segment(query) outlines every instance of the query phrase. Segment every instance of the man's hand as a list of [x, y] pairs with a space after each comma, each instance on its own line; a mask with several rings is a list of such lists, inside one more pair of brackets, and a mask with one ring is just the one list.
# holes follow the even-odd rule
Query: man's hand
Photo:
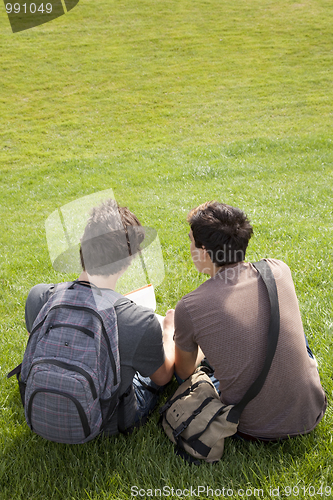
[[168, 358], [174, 363], [175, 357], [175, 346], [173, 338], [174, 334], [174, 316], [175, 310], [170, 308], [167, 312], [165, 317], [163, 321], [163, 341], [165, 353]]
[[166, 332], [169, 336], [172, 331], [172, 336], [174, 332], [174, 320], [175, 310], [173, 309], [169, 309], [166, 314], [163, 321], [163, 334]]

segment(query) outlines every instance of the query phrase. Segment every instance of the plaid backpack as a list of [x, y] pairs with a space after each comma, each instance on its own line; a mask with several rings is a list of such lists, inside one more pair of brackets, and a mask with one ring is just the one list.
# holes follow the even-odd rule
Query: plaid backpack
[[114, 304], [119, 297], [117, 293], [90, 287], [88, 283], [75, 281], [71, 283], [62, 283], [56, 286], [55, 292], [40, 311], [33, 325], [22, 363], [7, 376], [17, 375], [27, 423], [32, 430], [47, 440], [68, 444], [84, 443], [96, 437], [113, 415], [118, 405], [118, 394], [120, 383], [120, 370], [117, 322]]

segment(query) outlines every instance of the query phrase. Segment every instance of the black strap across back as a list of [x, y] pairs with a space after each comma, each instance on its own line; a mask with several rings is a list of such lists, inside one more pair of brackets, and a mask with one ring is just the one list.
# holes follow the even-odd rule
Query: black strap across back
[[260, 275], [266, 287], [268, 293], [270, 304], [270, 318], [266, 357], [263, 368], [257, 378], [252, 384], [239, 403], [236, 404], [229, 413], [227, 420], [234, 423], [238, 423], [241, 414], [247, 404], [258, 395], [264, 384], [268, 373], [270, 369], [277, 345], [280, 327], [280, 318], [278, 298], [276, 283], [271, 269], [265, 259], [252, 264], [256, 269]]

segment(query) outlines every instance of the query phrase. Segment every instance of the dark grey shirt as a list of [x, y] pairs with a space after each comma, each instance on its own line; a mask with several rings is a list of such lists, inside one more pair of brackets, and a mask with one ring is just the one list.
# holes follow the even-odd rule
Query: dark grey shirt
[[[150, 377], [156, 370], [162, 366], [165, 360], [161, 327], [159, 321], [152, 310], [135, 304], [127, 298], [119, 294], [119, 298], [114, 305], [117, 316], [118, 332], [119, 338], [120, 372], [121, 377], [120, 394], [129, 393], [124, 399], [124, 407], [125, 427], [130, 426], [133, 422], [136, 409], [136, 401], [132, 383], [134, 375], [138, 372], [145, 377]], [[54, 290], [54, 284], [40, 284], [35, 286], [30, 290], [25, 307], [25, 316], [27, 331], [31, 331], [33, 323], [44, 304], [48, 301]], [[108, 434], [117, 434], [117, 421], [115, 417], [108, 428]]]

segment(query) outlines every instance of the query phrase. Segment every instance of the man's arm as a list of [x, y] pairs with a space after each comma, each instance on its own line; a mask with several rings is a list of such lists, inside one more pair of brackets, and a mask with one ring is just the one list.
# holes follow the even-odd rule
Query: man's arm
[[151, 380], [158, 385], [162, 386], [168, 383], [171, 379], [174, 373], [175, 351], [175, 347], [173, 339], [174, 329], [174, 310], [168, 310], [163, 322], [163, 343], [165, 355], [165, 360], [163, 365], [150, 376]]
[[33, 287], [30, 291], [27, 298], [25, 306], [25, 317], [26, 327], [29, 334], [30, 334], [34, 322], [40, 311], [44, 305], [49, 299], [55, 291], [55, 284], [38, 284]]
[[175, 371], [180, 378], [184, 380], [190, 376], [193, 373], [204, 357], [204, 355], [200, 348], [197, 346], [196, 351], [188, 352], [181, 350], [176, 344], [175, 349]]
[[[183, 299], [176, 305], [175, 316], [175, 372], [183, 380], [189, 377], [193, 373], [204, 357], [204, 355], [200, 348], [194, 339], [194, 331], [192, 319], [188, 312]], [[185, 347], [186, 351], [179, 346]]]

